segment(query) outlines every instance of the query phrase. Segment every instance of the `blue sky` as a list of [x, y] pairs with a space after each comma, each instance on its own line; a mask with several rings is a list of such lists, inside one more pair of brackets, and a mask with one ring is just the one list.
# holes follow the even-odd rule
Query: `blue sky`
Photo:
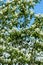
[[34, 8], [34, 12], [36, 13], [40, 13], [43, 14], [43, 0], [41, 0], [41, 2], [37, 4]]
[[[43, 14], [43, 0], [41, 0], [40, 3], [36, 4], [36, 7], [35, 5], [34, 10], [35, 14], [40, 14], [38, 13]], [[33, 24], [34, 20], [35, 19], [32, 19], [29, 25], [30, 26]]]

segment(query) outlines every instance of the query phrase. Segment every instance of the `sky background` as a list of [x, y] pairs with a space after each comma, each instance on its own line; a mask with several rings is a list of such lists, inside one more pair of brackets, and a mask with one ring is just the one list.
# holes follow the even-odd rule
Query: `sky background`
[[[35, 5], [34, 9], [35, 14], [43, 14], [43, 0], [41, 0], [40, 3], [36, 4], [36, 7]], [[35, 19], [32, 19], [30, 25], [28, 26], [31, 26], [33, 24], [34, 20]]]
[[34, 6], [34, 11], [35, 13], [39, 13], [43, 14], [43, 0], [41, 0], [40, 3], [36, 4], [35, 8]]

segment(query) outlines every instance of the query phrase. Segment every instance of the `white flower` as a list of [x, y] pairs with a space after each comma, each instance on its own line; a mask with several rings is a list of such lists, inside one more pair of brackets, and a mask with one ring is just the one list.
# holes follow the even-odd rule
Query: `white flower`
[[16, 59], [13, 59], [12, 61], [13, 63], [16, 62]]
[[18, 65], [18, 63], [15, 64]]
[[36, 14], [34, 15], [37, 17], [40, 15]]
[[41, 14], [41, 17], [43, 17], [43, 14]]
[[31, 28], [33, 28], [37, 25], [35, 24], [31, 26], [33, 27]]
[[38, 61], [43, 62], [43, 52], [42, 51], [38, 53], [37, 52], [36, 61]]
[[30, 15], [31, 15], [35, 12], [33, 10], [30, 10]]
[[2, 0], [0, 0], [0, 1], [4, 1]]
[[6, 2], [11, 2], [13, 0], [6, 0]]
[[2, 37], [0, 40], [2, 43], [4, 41]]
[[39, 43], [39, 39], [38, 40], [37, 38], [36, 43]]
[[2, 63], [0, 63], [0, 65], [2, 65]]
[[24, 65], [29, 65], [27, 63]]
[[8, 58], [10, 55], [9, 53], [5, 52], [3, 54], [4, 57]]
[[3, 50], [7, 49], [6, 48], [3, 44]]
[[0, 9], [0, 14], [4, 14], [3, 13]]
[[40, 45], [43, 46], [43, 42], [40, 42]]
[[41, 31], [39, 30], [41, 29], [37, 28], [35, 30], [37, 33]]
[[43, 31], [42, 32], [41, 30], [39, 34], [43, 36]]
[[36, 56], [36, 61], [38, 61], [43, 62], [43, 57], [38, 56], [37, 58]]
[[27, 52], [26, 56], [29, 60], [31, 56], [30, 52], [29, 54], [28, 54]]
[[21, 49], [21, 52], [24, 52], [25, 50], [25, 48]]

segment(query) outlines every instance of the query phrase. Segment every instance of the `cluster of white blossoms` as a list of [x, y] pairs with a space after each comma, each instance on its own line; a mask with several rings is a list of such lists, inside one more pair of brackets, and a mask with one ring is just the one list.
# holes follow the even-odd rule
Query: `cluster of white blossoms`
[[[2, 5], [0, 7], [0, 65], [39, 65], [40, 62], [40, 65], [43, 65], [43, 14], [35, 14], [33, 10], [34, 9], [34, 5], [40, 0], [6, 0], [6, 3], [2, 3]], [[34, 22], [29, 28], [30, 21], [31, 23], [32, 18], [34, 18]]]

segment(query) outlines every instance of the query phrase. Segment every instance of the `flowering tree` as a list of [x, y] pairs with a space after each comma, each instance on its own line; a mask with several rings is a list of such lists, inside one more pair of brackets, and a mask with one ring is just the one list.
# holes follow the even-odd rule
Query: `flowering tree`
[[[43, 65], [43, 14], [36, 14], [33, 12], [34, 8], [34, 6], [40, 1], [38, 0], [14, 0], [10, 1], [6, 2], [8, 3], [3, 3], [2, 1], [2, 4], [0, 6], [0, 65]], [[29, 27], [29, 25], [32, 19], [34, 19], [34, 23]]]

